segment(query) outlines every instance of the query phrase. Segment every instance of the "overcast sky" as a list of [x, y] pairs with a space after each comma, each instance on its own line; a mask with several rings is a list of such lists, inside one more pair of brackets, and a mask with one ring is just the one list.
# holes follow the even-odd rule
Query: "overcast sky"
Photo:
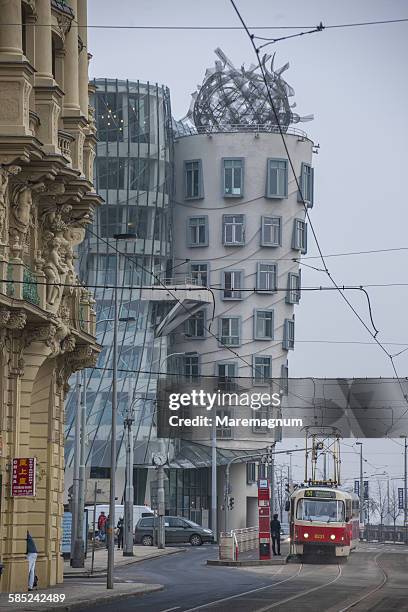
[[[407, 73], [408, 23], [359, 28], [337, 29], [280, 42], [269, 49], [276, 52], [276, 66], [291, 62], [285, 77], [294, 90], [299, 115], [314, 114], [314, 121], [303, 126], [321, 150], [314, 156], [315, 176], [315, 204], [310, 216], [324, 254], [406, 247], [406, 251], [327, 258], [328, 268], [339, 285], [357, 285], [392, 283], [408, 283], [408, 202], [406, 185], [408, 129], [407, 111], [408, 85]], [[165, 83], [170, 88], [174, 117], [181, 118], [189, 107], [191, 93], [202, 80], [206, 68], [214, 64], [214, 49], [220, 46], [236, 65], [253, 63], [256, 59], [244, 31], [99, 30], [90, 28], [88, 46], [93, 56], [89, 76], [119, 78]], [[304, 292], [300, 306], [296, 310], [296, 350], [290, 356], [290, 375], [331, 377], [392, 376], [390, 361], [369, 336], [337, 292]], [[324, 25], [408, 17], [408, 5], [404, 0], [345, 0], [339, 2], [320, 0], [274, 2], [270, 0], [236, 0], [248, 26], [314, 26], [322, 21]], [[194, 25], [223, 26], [240, 25], [228, 0], [118, 0], [89, 0], [89, 25]], [[379, 341], [408, 344], [407, 313], [408, 287], [368, 288]], [[373, 465], [385, 465], [395, 473], [401, 473], [401, 449], [392, 442], [386, 442], [380, 456], [373, 445]], [[302, 268], [303, 286], [330, 285], [324, 273]], [[349, 291], [348, 297], [369, 325], [366, 297]], [[407, 376], [408, 351], [395, 360], [400, 376]], [[286, 30], [258, 31], [259, 36], [283, 36], [294, 32]], [[308, 257], [318, 252], [310, 232]], [[405, 346], [387, 345], [388, 350], [396, 353]], [[319, 258], [304, 261], [320, 268]]]

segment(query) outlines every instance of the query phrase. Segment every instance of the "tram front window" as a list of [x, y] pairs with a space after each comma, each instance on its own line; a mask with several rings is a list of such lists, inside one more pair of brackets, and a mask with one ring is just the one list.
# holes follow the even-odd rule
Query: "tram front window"
[[343, 522], [345, 518], [344, 502], [336, 500], [317, 500], [299, 499], [297, 506], [297, 514], [296, 512], [297, 519], [306, 521], [333, 522]]

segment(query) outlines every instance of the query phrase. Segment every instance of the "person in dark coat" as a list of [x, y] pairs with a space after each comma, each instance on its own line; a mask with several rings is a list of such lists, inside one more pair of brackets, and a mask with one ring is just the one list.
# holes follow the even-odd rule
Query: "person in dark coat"
[[35, 579], [35, 569], [36, 561], [38, 553], [35, 543], [29, 531], [27, 531], [27, 539], [26, 554], [28, 562], [28, 590], [31, 591], [33, 590]]
[[[281, 525], [278, 519], [278, 514], [274, 514], [270, 526], [271, 527], [272, 545], [273, 555], [276, 556], [276, 555], [280, 556], [280, 543]], [[277, 553], [276, 551], [277, 548]]]
[[123, 548], [123, 543], [124, 525], [124, 521], [123, 517], [120, 517], [117, 525], [118, 533], [117, 538], [118, 536], [118, 549]]

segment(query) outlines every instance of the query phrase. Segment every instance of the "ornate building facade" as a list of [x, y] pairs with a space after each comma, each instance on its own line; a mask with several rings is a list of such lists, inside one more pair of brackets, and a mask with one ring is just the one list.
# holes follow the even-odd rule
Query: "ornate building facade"
[[[62, 582], [63, 572], [60, 545], [63, 507], [64, 437], [64, 399], [68, 389], [67, 381], [72, 372], [95, 364], [99, 348], [95, 341], [95, 314], [91, 295], [78, 281], [74, 266], [74, 249], [84, 238], [86, 225], [92, 221], [93, 211], [100, 200], [93, 187], [93, 167], [95, 136], [92, 111], [88, 105], [88, 69], [86, 0], [0, 0], [0, 373], [0, 448], [1, 454], [0, 557], [5, 569], [0, 584], [2, 591], [24, 591], [27, 587], [26, 534], [30, 530], [38, 549], [36, 572], [42, 587]], [[12, 465], [14, 458], [36, 458], [36, 490], [34, 496], [11, 496]]]

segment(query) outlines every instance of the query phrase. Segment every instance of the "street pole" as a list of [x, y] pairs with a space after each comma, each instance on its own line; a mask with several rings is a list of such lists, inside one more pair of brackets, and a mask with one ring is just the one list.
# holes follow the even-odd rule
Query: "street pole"
[[164, 467], [159, 465], [158, 470], [158, 534], [158, 549], [165, 549], [165, 527], [164, 523], [165, 507], [164, 476]]
[[119, 318], [118, 302], [119, 268], [120, 258], [118, 248], [118, 240], [116, 237], [116, 260], [115, 273], [114, 306], [113, 336], [112, 359], [112, 392], [111, 431], [110, 458], [110, 484], [109, 507], [109, 526], [107, 530], [108, 546], [107, 589], [114, 589], [114, 544], [115, 510], [116, 450], [116, 429], [117, 407], [117, 359], [118, 337], [118, 316]]
[[275, 506], [275, 502], [274, 504], [275, 498], [275, 463], [274, 454], [272, 454], [270, 462], [270, 480], [271, 490], [270, 509], [270, 513], [272, 517], [273, 517]]
[[408, 524], [408, 502], [407, 498], [408, 472], [407, 449], [407, 434], [404, 437], [404, 516], [405, 538], [405, 543], [408, 544], [407, 532]]
[[211, 453], [212, 451], [211, 460], [211, 527], [213, 534], [214, 538], [214, 542], [217, 542], [217, 473], [217, 454], [216, 421], [215, 415], [213, 415], [212, 427], [211, 444]]
[[[84, 567], [85, 557], [85, 544], [83, 538], [84, 515], [85, 499], [85, 485], [86, 427], [86, 389], [85, 372], [84, 370], [82, 389], [79, 383], [78, 395], [80, 396], [80, 402], [78, 418], [80, 424], [79, 447], [78, 484], [78, 494], [76, 512], [74, 554], [72, 561], [72, 567], [80, 568]], [[81, 373], [77, 372], [77, 380], [81, 380]]]
[[133, 556], [133, 510], [134, 498], [133, 475], [133, 431], [132, 433], [133, 417], [130, 407], [128, 406], [127, 415], [124, 421], [124, 424], [126, 432], [126, 484], [125, 493], [124, 516], [124, 531], [123, 552], [123, 556]]
[[75, 419], [74, 442], [74, 456], [73, 479], [73, 489], [72, 494], [71, 517], [71, 566], [76, 567], [75, 563], [77, 558], [77, 550], [78, 544], [77, 540], [78, 522], [79, 492], [79, 475], [80, 453], [80, 440], [81, 418], [80, 412], [81, 396], [81, 391], [80, 372], [78, 371], [76, 375], [76, 410]]
[[363, 445], [360, 441], [355, 444], [360, 446], [360, 483], [359, 490], [360, 512], [360, 525], [363, 525], [364, 521], [364, 511], [363, 507], [364, 503], [364, 495], [363, 472]]

